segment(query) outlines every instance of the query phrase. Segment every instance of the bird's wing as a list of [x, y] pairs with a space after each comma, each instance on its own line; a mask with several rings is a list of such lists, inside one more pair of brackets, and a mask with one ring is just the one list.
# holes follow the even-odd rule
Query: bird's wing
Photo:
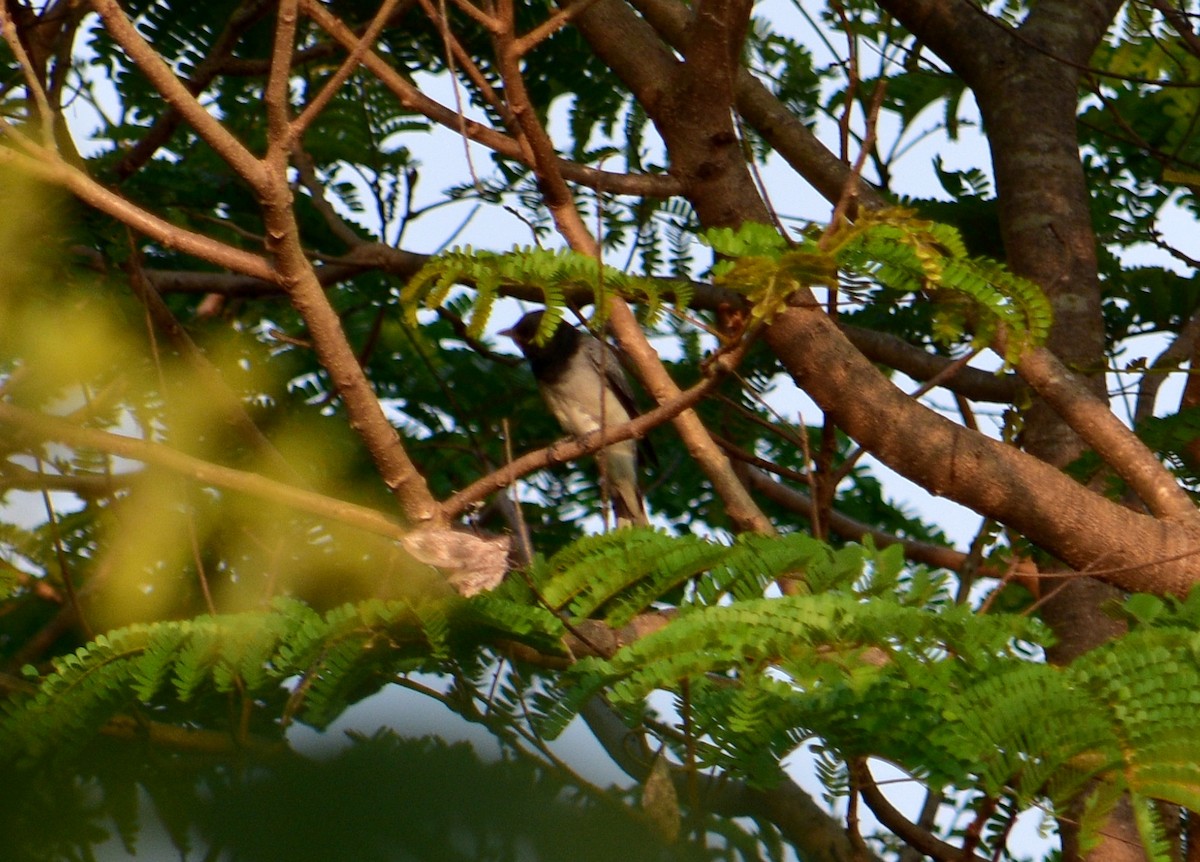
[[593, 337], [589, 337], [584, 343], [587, 358], [598, 375], [603, 374], [606, 382], [631, 418], [639, 415], [633, 392], [615, 349]]
[[[584, 343], [584, 349], [589, 360], [598, 373], [603, 373], [607, 384], [619, 402], [631, 419], [643, 412], [638, 408], [631, 385], [623, 367], [621, 356], [618, 349], [589, 335]], [[637, 441], [639, 450], [646, 462], [658, 466], [657, 456], [648, 438], [642, 437]]]

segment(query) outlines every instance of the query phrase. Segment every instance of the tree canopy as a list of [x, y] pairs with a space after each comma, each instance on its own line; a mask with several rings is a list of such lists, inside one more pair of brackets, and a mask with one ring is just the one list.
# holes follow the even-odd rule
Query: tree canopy
[[[645, 858], [982, 860], [1024, 855], [1009, 839], [1019, 814], [1040, 809], [1062, 858], [1181, 860], [1200, 855], [1200, 423], [1200, 295], [1194, 246], [1200, 174], [1200, 10], [1159, 0], [811, 0], [538, 0], [212, 0], [6, 0], [0, 10], [0, 428], [0, 761], [13, 791], [2, 812], [12, 858], [86, 858], [110, 830], [132, 847], [151, 799], [174, 845], [237, 858], [369, 858]], [[499, 328], [534, 307], [614, 341], [645, 398], [641, 416], [578, 439], [563, 436]], [[391, 685], [430, 698], [494, 735], [504, 755], [492, 763], [443, 740], [406, 738], [404, 714], [320, 764], [294, 750], [295, 727], [328, 728], [355, 703]], [[658, 456], [643, 478], [655, 528], [612, 528], [593, 454], [613, 441], [650, 436]], [[975, 538], [957, 547], [939, 522], [888, 493], [887, 470], [974, 513]], [[587, 729], [630, 783], [601, 789], [563, 760], [553, 742], [572, 722]], [[332, 804], [328, 788], [377, 788], [394, 808]], [[883, 761], [899, 769], [920, 813], [905, 812], [878, 776]], [[782, 191], [799, 187], [825, 202], [818, 212]], [[824, 798], [806, 792], [799, 768], [816, 771]], [[437, 813], [414, 821], [408, 809], [432, 798]], [[319, 836], [310, 828], [325, 815], [345, 828]], [[234, 834], [243, 817], [279, 830]]]

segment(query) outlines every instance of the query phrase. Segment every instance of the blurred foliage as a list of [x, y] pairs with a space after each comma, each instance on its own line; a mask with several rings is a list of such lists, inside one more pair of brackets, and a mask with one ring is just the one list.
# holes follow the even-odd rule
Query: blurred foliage
[[[629, 811], [620, 796], [586, 792], [524, 759], [481, 759], [467, 743], [451, 744], [432, 738], [404, 739], [382, 730], [371, 736], [352, 735], [333, 756], [288, 756], [237, 762], [200, 754], [172, 754], [105, 740], [98, 741], [66, 770], [52, 768], [35, 773], [2, 772], [9, 797], [0, 813], [0, 851], [5, 859], [44, 862], [93, 858], [95, 850], [119, 841], [131, 855], [163, 859], [176, 854], [250, 862], [288, 859], [297, 862], [327, 862], [332, 859], [379, 860], [605, 860], [615, 845], [624, 847], [623, 858], [638, 860], [683, 860], [707, 858], [690, 845], [665, 847], [648, 823]], [[48, 804], [56, 811], [54, 818], [44, 816]]]

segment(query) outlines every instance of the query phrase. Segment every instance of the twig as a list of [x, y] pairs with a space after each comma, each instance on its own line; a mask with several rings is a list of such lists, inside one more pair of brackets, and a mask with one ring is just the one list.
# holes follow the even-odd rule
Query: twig
[[[515, 484], [511, 489], [511, 500], [515, 518], [514, 528], [517, 535], [519, 562], [522, 567], [529, 565], [533, 559], [533, 553], [532, 542]], [[502, 423], [502, 430], [504, 437], [505, 459], [507, 464], [512, 465], [513, 457], [510, 426], [508, 420], [504, 419]]]
[[119, 716], [112, 719], [100, 729], [100, 733], [111, 738], [133, 741], [147, 740], [156, 748], [199, 754], [226, 756], [241, 753], [251, 753], [259, 757], [275, 758], [295, 755], [285, 742], [248, 735], [235, 735], [227, 732], [184, 727], [125, 716]]
[[[95, 634], [82, 611], [71, 568], [68, 562], [62, 539], [58, 516], [49, 492], [43, 485], [40, 491], [51, 532], [52, 539], [59, 568], [59, 574], [69, 606], [74, 612], [88, 639], [92, 639]], [[39, 455], [36, 459], [39, 475], [44, 472], [42, 459]]]
[[[501, 156], [529, 165], [528, 154], [514, 138], [472, 120], [463, 120], [460, 113], [439, 103], [422, 93], [375, 52], [366, 51], [362, 62], [397, 98], [403, 106], [424, 116], [491, 149]], [[573, 182], [618, 193], [659, 198], [669, 197], [682, 192], [682, 182], [668, 175], [634, 174], [606, 172], [556, 157], [563, 174]], [[352, 51], [360, 41], [350, 28], [316, 2], [303, 0], [305, 12], [323, 29], [346, 48]]]
[[[351, 249], [364, 245], [364, 241], [346, 221], [339, 216], [325, 196], [325, 187], [317, 176], [314, 162], [310, 155], [297, 143], [292, 148], [293, 159], [301, 184], [308, 190], [311, 202], [333, 234]], [[293, 121], [293, 131], [296, 125]]]
[[389, 20], [400, 0], [384, 0], [362, 36], [356, 47], [351, 50], [336, 71], [325, 83], [318, 93], [292, 122], [289, 131], [292, 141], [298, 142], [305, 131], [332, 99], [341, 87], [362, 61], [363, 55], [367, 52]]
[[[843, 539], [860, 542], [868, 535], [878, 548], [898, 543], [903, 547], [906, 558], [918, 563], [958, 572], [970, 561], [968, 555], [956, 549], [891, 534], [842, 513], [832, 508], [827, 514], [829, 528]], [[760, 469], [749, 467], [740, 471], [749, 486], [777, 504], [807, 518], [811, 517], [813, 503], [810, 495], [774, 480]], [[1019, 570], [1025, 577], [1037, 575], [1031, 562], [1022, 560], [1014, 564], [1008, 571], [1015, 575]], [[1006, 573], [989, 566], [980, 566], [978, 572], [981, 576], [1005, 579]]]
[[878, 787], [865, 760], [858, 760], [850, 763], [850, 769], [858, 775], [858, 789], [864, 801], [881, 823], [908, 844], [938, 862], [990, 862], [984, 857], [978, 856], [967, 850], [958, 848], [943, 841], [930, 832], [911, 822], [892, 805]]
[[35, 490], [64, 491], [86, 500], [108, 497], [136, 481], [137, 474], [124, 473], [115, 476], [107, 473], [95, 473], [63, 475], [34, 472], [11, 462], [6, 462], [0, 470], [0, 492], [11, 490]]
[[42, 138], [42, 145], [48, 149], [55, 149], [54, 125], [56, 114], [52, 111], [46, 92], [20, 39], [16, 25], [6, 5], [0, 7], [0, 29], [21, 70], [25, 80], [28, 94], [36, 106]]
[[574, 0], [574, 2], [568, 2], [560, 4], [560, 8], [540, 24], [514, 41], [514, 48], [519, 54], [525, 55], [538, 44], [545, 40], [564, 27], [577, 15], [586, 10], [595, 0]]
[[216, 614], [217, 610], [206, 573], [195, 522], [195, 510], [189, 510], [186, 514], [186, 523], [190, 547], [197, 576], [208, 612], [212, 615]]

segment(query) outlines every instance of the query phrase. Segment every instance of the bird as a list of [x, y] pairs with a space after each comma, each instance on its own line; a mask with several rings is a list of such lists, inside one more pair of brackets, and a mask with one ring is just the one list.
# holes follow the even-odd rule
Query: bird
[[[628, 422], [638, 414], [631, 388], [613, 347], [561, 320], [547, 340], [540, 344], [535, 340], [545, 313], [540, 310], [525, 314], [514, 326], [499, 333], [511, 338], [527, 359], [541, 394], [550, 411], [565, 431], [576, 437], [582, 437], [605, 426], [612, 427]], [[618, 526], [649, 524], [638, 480], [638, 442], [630, 438], [604, 447], [599, 456], [602, 473]], [[653, 461], [653, 453], [646, 440], [641, 442], [647, 458]]]

